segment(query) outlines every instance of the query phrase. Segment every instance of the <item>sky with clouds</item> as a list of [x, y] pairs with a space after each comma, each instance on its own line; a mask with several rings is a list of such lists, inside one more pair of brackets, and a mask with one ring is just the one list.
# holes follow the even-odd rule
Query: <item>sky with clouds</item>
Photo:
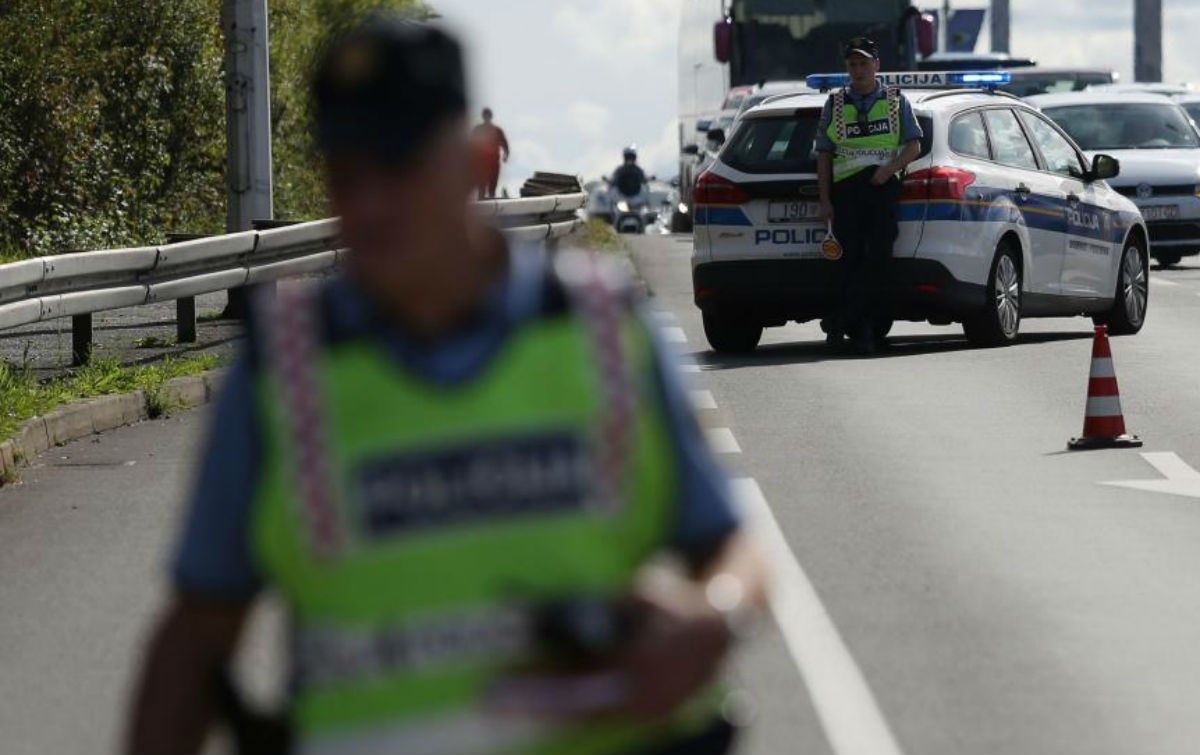
[[[475, 107], [490, 105], [508, 136], [514, 152], [502, 182], [515, 187], [535, 170], [558, 170], [595, 178], [618, 165], [622, 146], [637, 143], [646, 170], [666, 178], [676, 172], [677, 145], [675, 119], [677, 81], [676, 64], [679, 0], [427, 0], [468, 44]], [[1106, 66], [1119, 71], [1124, 81], [1132, 80], [1132, 0], [1011, 0], [1013, 52], [1038, 58], [1042, 64]], [[1200, 83], [1200, 58], [1190, 48], [1200, 36], [1200, 0], [1164, 0], [1164, 79]], [[963, 1], [952, 7], [980, 7], [987, 3]], [[979, 50], [988, 46], [986, 28]]]

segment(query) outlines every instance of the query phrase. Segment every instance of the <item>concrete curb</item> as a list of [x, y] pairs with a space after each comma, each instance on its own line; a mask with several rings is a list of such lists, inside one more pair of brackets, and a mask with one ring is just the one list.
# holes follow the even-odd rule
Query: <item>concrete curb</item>
[[157, 402], [152, 402], [143, 391], [85, 399], [60, 407], [45, 415], [27, 420], [12, 438], [0, 441], [0, 487], [17, 479], [19, 467], [28, 464], [40, 454], [52, 447], [149, 419], [152, 413], [152, 403], [156, 404], [153, 410], [168, 414], [173, 410], [194, 408], [205, 404], [214, 398], [226, 369], [215, 369], [197, 376], [175, 378], [165, 383]]

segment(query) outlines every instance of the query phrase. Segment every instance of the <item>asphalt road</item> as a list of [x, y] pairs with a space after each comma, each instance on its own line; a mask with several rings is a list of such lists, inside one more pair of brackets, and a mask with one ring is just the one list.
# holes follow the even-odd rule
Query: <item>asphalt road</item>
[[742, 453], [731, 456], [738, 473], [756, 479], [784, 534], [870, 688], [900, 750], [911, 754], [956, 753], [1192, 753], [1200, 740], [1200, 581], [1200, 485], [1194, 480], [1175, 483], [1192, 497], [1101, 485], [1107, 481], [1164, 479], [1140, 452], [1174, 453], [1182, 463], [1199, 468], [1200, 268], [1194, 258], [1184, 268], [1153, 271], [1149, 323], [1139, 336], [1112, 340], [1127, 425], [1146, 440], [1145, 449], [1065, 453], [1065, 442], [1081, 429], [1091, 345], [1091, 323], [1080, 318], [1028, 321], [1019, 345], [997, 350], [970, 349], [957, 328], [898, 323], [891, 352], [873, 359], [830, 358], [816, 324], [769, 330], [755, 356], [722, 358], [709, 352], [691, 296], [687, 237], [638, 239], [635, 253], [662, 319], [683, 331], [668, 334], [700, 369], [696, 382], [713, 395], [705, 422], [730, 428]]
[[[1150, 457], [1176, 479], [1200, 463], [1195, 370], [1200, 367], [1200, 265], [1155, 272], [1149, 324], [1140, 336], [1112, 341], [1127, 423], [1147, 440], [1145, 449], [1067, 454], [1064, 442], [1080, 431], [1090, 351], [1090, 324], [1083, 320], [1029, 321], [1022, 343], [1004, 350], [970, 350], [956, 329], [901, 323], [891, 352], [873, 359], [829, 358], [815, 324], [771, 330], [756, 356], [723, 359], [708, 351], [690, 295], [689, 238], [643, 237], [632, 242], [665, 338], [682, 350], [702, 422], [729, 465], [744, 499], [766, 500], [779, 527], [758, 518], [780, 575], [774, 603], [778, 626], [766, 626], [730, 670], [742, 711], [754, 723], [740, 752], [857, 755], [972, 753], [1130, 755], [1195, 752], [1200, 736], [1200, 579], [1200, 482], [1177, 479], [1173, 487], [1194, 497], [1103, 485], [1109, 481], [1165, 480], [1140, 452], [1178, 455]], [[139, 640], [163, 597], [163, 567], [205, 417], [196, 413], [122, 430], [50, 452], [18, 487], [0, 491], [0, 752], [32, 753], [112, 750]], [[250, 677], [269, 691], [278, 667], [266, 649], [278, 619], [268, 612], [257, 627]]]

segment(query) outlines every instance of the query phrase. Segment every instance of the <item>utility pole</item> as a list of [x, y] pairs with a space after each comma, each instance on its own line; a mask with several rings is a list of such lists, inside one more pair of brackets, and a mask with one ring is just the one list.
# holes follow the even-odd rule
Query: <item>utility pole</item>
[[1134, 59], [1135, 81], [1144, 82], [1161, 82], [1163, 77], [1162, 68], [1162, 0], [1135, 0]]
[[[227, 136], [227, 232], [251, 230], [255, 220], [273, 219], [272, 154], [271, 141], [269, 59], [267, 0], [223, 0], [221, 20], [225, 41], [226, 114]], [[231, 290], [226, 316], [241, 317], [244, 313], [244, 295], [240, 289]]]
[[940, 52], [945, 53], [949, 51], [949, 26], [951, 11], [950, 0], [943, 0], [938, 26], [939, 40], [938, 48]]
[[990, 27], [992, 52], [1010, 53], [1010, 0], [991, 0], [991, 10]]

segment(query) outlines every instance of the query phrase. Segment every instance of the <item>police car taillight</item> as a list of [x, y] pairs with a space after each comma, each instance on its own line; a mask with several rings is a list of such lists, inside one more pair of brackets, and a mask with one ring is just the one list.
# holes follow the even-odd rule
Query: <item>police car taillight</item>
[[698, 176], [694, 196], [694, 203], [698, 205], [722, 205], [743, 204], [749, 200], [748, 194], [740, 187], [731, 181], [709, 171], [705, 171]]
[[913, 172], [907, 175], [902, 185], [902, 201], [960, 201], [966, 198], [966, 189], [976, 181], [976, 175], [963, 169], [944, 167], [934, 167]]

